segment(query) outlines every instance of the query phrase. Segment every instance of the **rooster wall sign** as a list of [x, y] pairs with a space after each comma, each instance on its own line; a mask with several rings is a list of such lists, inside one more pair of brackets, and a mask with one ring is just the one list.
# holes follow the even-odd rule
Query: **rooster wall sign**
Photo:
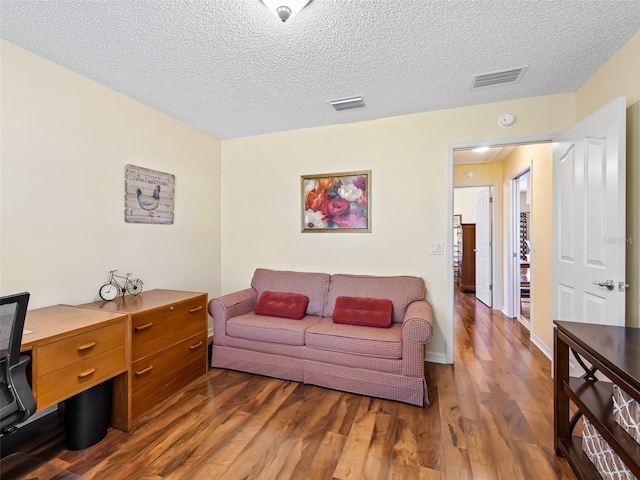
[[175, 176], [170, 174], [132, 165], [126, 165], [125, 178], [125, 222], [133, 223], [173, 224], [174, 210], [174, 198]]

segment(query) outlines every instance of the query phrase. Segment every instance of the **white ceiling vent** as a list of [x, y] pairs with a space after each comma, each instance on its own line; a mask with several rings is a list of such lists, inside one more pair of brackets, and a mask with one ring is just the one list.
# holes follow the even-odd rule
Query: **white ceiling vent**
[[504, 84], [512, 84], [519, 83], [528, 68], [528, 66], [521, 67], [505, 70], [488, 73], [474, 75], [471, 90], [475, 89], [487, 87]]
[[349, 109], [360, 108], [365, 106], [364, 100], [362, 96], [358, 96], [356, 97], [352, 97], [343, 99], [335, 100], [330, 101], [331, 105], [335, 108], [336, 111], [340, 111]]

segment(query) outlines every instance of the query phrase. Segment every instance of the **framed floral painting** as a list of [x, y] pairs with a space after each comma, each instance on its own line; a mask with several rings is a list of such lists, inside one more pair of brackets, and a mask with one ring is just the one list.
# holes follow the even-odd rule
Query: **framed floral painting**
[[301, 176], [302, 202], [302, 232], [371, 232], [371, 171], [357, 171], [350, 172], [310, 175]]

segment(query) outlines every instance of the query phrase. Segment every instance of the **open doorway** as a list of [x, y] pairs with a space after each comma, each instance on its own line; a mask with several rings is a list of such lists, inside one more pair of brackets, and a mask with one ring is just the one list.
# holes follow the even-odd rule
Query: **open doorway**
[[512, 179], [512, 212], [515, 218], [512, 219], [511, 225], [515, 227], [511, 232], [514, 252], [516, 256], [513, 289], [515, 299], [514, 303], [517, 309], [517, 317], [524, 326], [530, 330], [531, 322], [531, 240], [532, 236], [531, 209], [531, 179], [530, 168]]
[[474, 294], [476, 298], [489, 307], [493, 306], [493, 283], [492, 222], [493, 214], [492, 209], [493, 185], [454, 188], [454, 201], [453, 264], [455, 287], [461, 292]]
[[[471, 186], [489, 182], [501, 186], [497, 190], [494, 211], [501, 212], [494, 224], [501, 234], [494, 236], [494, 309], [501, 308], [508, 317], [516, 317], [517, 308], [513, 304], [517, 254], [509, 237], [512, 220], [510, 196], [513, 185], [510, 179], [515, 178], [526, 164], [530, 167], [532, 237], [530, 241], [530, 340], [551, 359], [553, 354], [549, 338], [553, 328], [552, 318], [593, 323], [625, 324], [626, 287], [625, 278], [625, 242], [603, 242], [602, 238], [625, 239], [625, 210], [629, 205], [629, 196], [625, 197], [625, 98], [621, 96], [561, 134], [466, 142], [449, 145], [448, 173], [450, 177], [448, 217], [453, 221], [453, 187]], [[461, 163], [456, 157], [459, 151], [472, 151], [479, 144], [503, 147], [507, 145], [517, 149], [500, 165], [492, 167], [490, 161]], [[447, 286], [450, 302], [447, 308], [446, 337], [446, 363], [454, 363], [454, 283], [450, 281]], [[605, 256], [613, 261], [611, 273], [604, 274], [601, 260], [591, 261], [585, 252], [589, 252], [593, 258]], [[585, 302], [578, 301], [589, 295], [596, 299], [589, 311], [591, 318], [583, 312]], [[615, 295], [610, 295], [613, 304], [601, 302], [602, 294], [614, 290], [616, 281], [619, 285]], [[446, 248], [447, 260], [453, 261], [451, 228]], [[574, 267], [596, 268], [596, 273], [587, 274]], [[594, 226], [585, 234], [583, 226], [588, 219]], [[587, 171], [582, 162], [593, 161], [592, 169]], [[613, 247], [613, 253], [605, 255], [604, 245]], [[593, 172], [593, 177], [586, 180], [585, 171]], [[563, 256], [581, 261], [560, 261]], [[602, 164], [611, 175], [602, 175]], [[594, 193], [584, 194], [588, 186]], [[598, 296], [589, 292], [596, 287]], [[502, 205], [503, 197], [507, 199], [505, 209]], [[573, 250], [578, 241], [581, 248]]]
[[[551, 272], [552, 166], [552, 145], [547, 138], [527, 138], [511, 145], [493, 146], [485, 150], [485, 154], [478, 155], [470, 145], [452, 147], [452, 207], [456, 189], [463, 187], [493, 186], [492, 209], [492, 308], [502, 311], [506, 316], [520, 321], [521, 310], [531, 325], [522, 324], [530, 330], [532, 342], [542, 344], [535, 334], [536, 315], [543, 320], [550, 315], [551, 301]], [[519, 243], [520, 210], [514, 208], [513, 195], [521, 189], [513, 180], [527, 172], [528, 176], [524, 204], [529, 204], [526, 213], [527, 231], [524, 237], [522, 253]], [[452, 275], [452, 311], [455, 299], [456, 284]], [[447, 336], [453, 340], [453, 332], [448, 325]], [[450, 250], [453, 259], [455, 247]], [[452, 231], [452, 244], [456, 231]], [[529, 256], [521, 260], [520, 254]], [[526, 268], [529, 262], [528, 268], [521, 272], [520, 267]], [[521, 288], [527, 289], [521, 296]], [[459, 212], [452, 208], [454, 215]]]

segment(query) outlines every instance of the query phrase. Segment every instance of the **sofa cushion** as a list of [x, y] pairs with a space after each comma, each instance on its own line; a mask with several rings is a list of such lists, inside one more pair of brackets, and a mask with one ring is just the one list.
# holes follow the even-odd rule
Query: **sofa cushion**
[[347, 325], [335, 323], [331, 318], [325, 318], [308, 328], [305, 335], [305, 345], [308, 347], [357, 355], [385, 358], [400, 359], [402, 354], [402, 324], [393, 324], [389, 329], [372, 328], [365, 326]]
[[[398, 375], [402, 375], [402, 367], [403, 363], [402, 359], [398, 359], [374, 357], [341, 352], [336, 352], [322, 349], [307, 347], [302, 347], [305, 362], [310, 361], [319, 362], [327, 364], [327, 370], [331, 370], [333, 365], [339, 365], [358, 369], [371, 370]], [[286, 346], [292, 349], [301, 347]], [[278, 347], [286, 347], [279, 344]]]
[[332, 317], [335, 323], [376, 327], [387, 328], [391, 326], [392, 311], [393, 305], [391, 301], [387, 299], [379, 299], [364, 297], [355, 297], [339, 296], [336, 300], [335, 308]]
[[228, 320], [226, 326], [226, 332], [227, 336], [243, 338], [253, 340], [300, 346], [304, 344], [305, 330], [309, 327], [320, 321], [321, 317], [307, 316], [301, 320], [294, 320], [277, 317], [257, 315], [253, 312], [234, 317]]
[[251, 285], [257, 292], [258, 297], [265, 291], [284, 292], [288, 292], [306, 295], [309, 299], [309, 303], [307, 309], [307, 314], [311, 315], [322, 316], [327, 299], [327, 293], [329, 286], [330, 275], [322, 273], [279, 271], [264, 269], [256, 269], [252, 280]]
[[392, 323], [398, 323], [403, 321], [408, 305], [415, 301], [424, 299], [425, 293], [425, 285], [423, 279], [418, 277], [404, 276], [382, 277], [377, 276], [347, 275], [337, 274], [331, 276], [327, 298], [327, 302], [322, 316], [329, 317], [333, 314], [337, 297], [341, 296], [366, 297], [391, 300], [393, 304]]
[[259, 352], [273, 355], [277, 355], [302, 359], [304, 346], [258, 341], [244, 338], [227, 336], [226, 346], [232, 348], [249, 351]]
[[264, 291], [258, 299], [254, 310], [256, 314], [266, 316], [272, 316], [300, 320], [304, 317], [309, 300], [308, 296], [299, 294], [284, 292], [278, 292]]

